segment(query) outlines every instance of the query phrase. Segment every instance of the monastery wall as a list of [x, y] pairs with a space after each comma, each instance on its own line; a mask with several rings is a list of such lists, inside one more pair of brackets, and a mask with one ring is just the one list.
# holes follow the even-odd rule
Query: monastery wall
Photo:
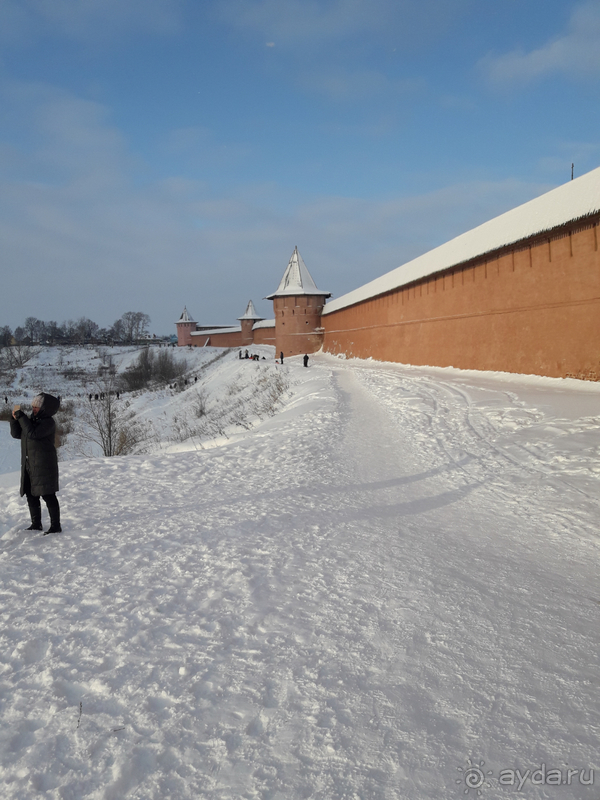
[[419, 280], [407, 286], [323, 315], [324, 351], [348, 356], [421, 365], [451, 366], [466, 369], [503, 371], [559, 377], [600, 373], [600, 284], [599, 219], [596, 215], [580, 223], [563, 227]]
[[209, 338], [208, 346], [217, 347], [243, 347], [243, 338], [241, 330], [231, 332], [205, 333], [200, 332], [192, 337], [192, 343], [196, 346], [203, 347]]
[[[199, 332], [189, 336], [189, 344], [198, 347], [203, 347], [208, 339], [208, 346], [215, 347], [247, 348], [255, 344], [262, 344], [275, 345], [275, 327], [261, 327], [254, 330], [249, 329], [253, 338], [249, 338], [248, 331], [243, 330], [224, 332]], [[186, 340], [184, 344], [188, 343]]]
[[254, 329], [253, 333], [254, 337], [253, 343], [257, 345], [270, 345], [274, 346], [276, 341], [275, 336], [275, 326], [271, 327], [262, 327]]

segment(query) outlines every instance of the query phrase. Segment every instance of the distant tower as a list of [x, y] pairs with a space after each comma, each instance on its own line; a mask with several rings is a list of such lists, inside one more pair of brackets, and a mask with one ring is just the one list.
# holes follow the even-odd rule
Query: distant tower
[[255, 322], [262, 320], [263, 318], [258, 315], [253, 305], [252, 300], [249, 300], [244, 315], [237, 319], [241, 322], [242, 336], [242, 347], [253, 343], [254, 338], [252, 329]]
[[176, 323], [178, 342], [178, 346], [192, 345], [191, 332], [196, 331], [197, 324], [190, 316], [185, 306], [180, 318]]
[[321, 315], [326, 299], [332, 294], [318, 289], [299, 253], [296, 246], [276, 293], [270, 295], [265, 299], [273, 299], [275, 318], [276, 353], [283, 352], [285, 356], [313, 353], [320, 349], [323, 339], [321, 327]]

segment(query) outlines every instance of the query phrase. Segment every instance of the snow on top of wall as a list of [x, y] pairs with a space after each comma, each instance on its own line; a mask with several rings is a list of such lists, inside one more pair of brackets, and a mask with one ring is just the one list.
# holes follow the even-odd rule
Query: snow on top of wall
[[264, 299], [272, 299], [278, 296], [318, 295], [330, 297], [330, 293], [318, 289], [303, 260], [298, 251], [296, 246], [276, 292], [269, 295]]
[[600, 211], [600, 167], [586, 174], [503, 214], [471, 230], [327, 304], [322, 313], [327, 314], [395, 289], [427, 276], [514, 243]]
[[190, 336], [199, 336], [215, 334], [231, 333], [236, 332], [241, 332], [241, 326], [233, 326], [235, 327], [219, 328], [191, 332]]
[[275, 328], [275, 319], [269, 319], [267, 320], [261, 320], [257, 322], [253, 325], [253, 330], [260, 328]]

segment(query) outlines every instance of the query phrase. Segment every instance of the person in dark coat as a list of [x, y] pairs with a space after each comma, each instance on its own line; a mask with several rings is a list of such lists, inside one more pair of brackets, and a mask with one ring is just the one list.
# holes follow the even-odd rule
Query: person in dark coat
[[303, 357], [303, 363], [304, 367], [308, 367], [309, 356], [306, 353]]
[[55, 443], [55, 423], [53, 417], [58, 410], [60, 403], [57, 398], [42, 392], [32, 400], [32, 413], [29, 418], [18, 405], [14, 407], [10, 424], [12, 437], [21, 440], [21, 472], [20, 495], [26, 495], [31, 517], [31, 525], [27, 530], [42, 531], [40, 497], [44, 498], [50, 517], [50, 528], [46, 533], [61, 532], [59, 503], [55, 493], [59, 490], [58, 458]]

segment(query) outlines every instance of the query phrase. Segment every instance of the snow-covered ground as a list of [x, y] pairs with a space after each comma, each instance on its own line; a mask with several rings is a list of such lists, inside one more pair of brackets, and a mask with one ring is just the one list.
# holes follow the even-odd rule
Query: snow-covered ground
[[[3, 799], [39, 798], [267, 800], [417, 800], [465, 797], [596, 798], [600, 781], [599, 622], [600, 386], [570, 381], [409, 367], [315, 355], [306, 370], [293, 358], [282, 367], [224, 359], [200, 373], [200, 381], [233, 396], [277, 369], [290, 383], [280, 412], [229, 430], [212, 442], [152, 439], [151, 452], [136, 456], [71, 460], [60, 463], [64, 534], [48, 537], [24, 532], [27, 505], [18, 496], [18, 475], [9, 472], [0, 479], [0, 590], [3, 607], [0, 655], [0, 775]], [[155, 429], [172, 432], [173, 420], [202, 387], [192, 383], [182, 392], [135, 400], [137, 412]], [[1, 439], [4, 466], [18, 464]]]

